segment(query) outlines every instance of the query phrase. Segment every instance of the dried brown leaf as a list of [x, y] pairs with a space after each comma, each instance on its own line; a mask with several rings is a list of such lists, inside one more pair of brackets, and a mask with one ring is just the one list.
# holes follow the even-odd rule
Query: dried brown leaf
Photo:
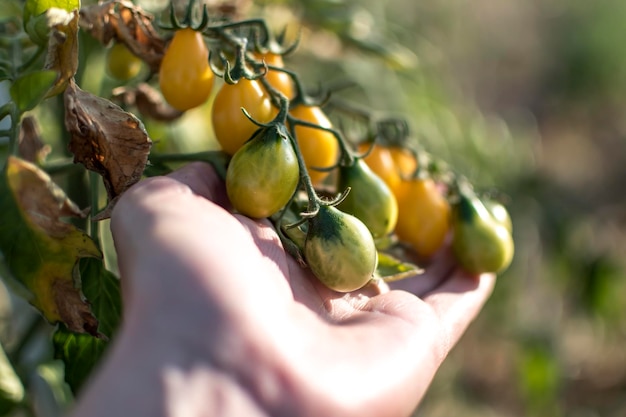
[[35, 165], [15, 157], [9, 157], [0, 180], [0, 211], [3, 215], [0, 221], [0, 250], [8, 256], [7, 265], [13, 276], [26, 292], [28, 301], [40, 311], [51, 323], [62, 322], [73, 332], [87, 332], [99, 338], [98, 321], [91, 311], [90, 305], [81, 292], [80, 277], [75, 274], [77, 262], [82, 258], [89, 257], [101, 258], [102, 254], [93, 240], [83, 232], [61, 219], [68, 216], [85, 217], [85, 215], [50, 178], [47, 174]]
[[157, 72], [165, 50], [165, 43], [154, 28], [153, 23], [153, 16], [147, 13], [139, 7], [128, 1], [111, 1], [82, 7], [80, 11], [80, 27], [106, 46], [113, 40], [124, 43], [130, 51], [145, 62], [153, 72]]
[[74, 162], [80, 162], [89, 170], [96, 172], [102, 176], [109, 199], [110, 209], [117, 197], [140, 179], [146, 164], [152, 143], [141, 121], [108, 100], [83, 91], [72, 80], [65, 91], [65, 126], [72, 136], [68, 147], [74, 155]]
[[30, 162], [38, 164], [42, 163], [50, 152], [51, 150], [50, 146], [42, 142], [39, 128], [34, 117], [30, 116], [27, 116], [22, 119], [21, 128], [19, 136], [19, 153], [22, 158]]

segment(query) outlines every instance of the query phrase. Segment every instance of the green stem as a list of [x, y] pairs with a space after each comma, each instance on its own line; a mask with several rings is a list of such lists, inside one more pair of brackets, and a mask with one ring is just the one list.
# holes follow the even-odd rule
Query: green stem
[[314, 216], [317, 213], [322, 202], [315, 190], [303, 157], [296, 139], [295, 132], [295, 124], [291, 123], [289, 126], [290, 132], [289, 138], [291, 142], [292, 146], [295, 151], [299, 167], [300, 175], [300, 182], [304, 185], [307, 195], [308, 200], [307, 213]]
[[77, 172], [84, 169], [81, 165], [73, 162], [72, 158], [66, 158], [47, 163], [42, 166], [42, 169], [50, 175], [64, 174], [71, 172]]
[[100, 235], [99, 222], [93, 220], [99, 211], [99, 199], [100, 177], [96, 172], [90, 171], [89, 173], [91, 213], [90, 218], [90, 235], [93, 240], [99, 244]]
[[10, 102], [7, 104], [11, 105], [11, 111], [10, 115], [11, 119], [11, 126], [9, 130], [9, 140], [10, 154], [14, 156], [19, 156], [19, 135], [21, 123], [21, 114], [14, 102]]
[[45, 325], [46, 327], [49, 325], [42, 320], [40, 315], [34, 315], [32, 321], [28, 325], [24, 333], [21, 337], [18, 343], [9, 355], [9, 357], [12, 363], [19, 363], [26, 347]]

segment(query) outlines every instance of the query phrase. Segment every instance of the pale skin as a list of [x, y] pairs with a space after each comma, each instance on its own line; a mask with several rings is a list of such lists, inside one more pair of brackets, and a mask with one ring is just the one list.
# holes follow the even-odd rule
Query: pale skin
[[424, 274], [402, 281], [393, 289], [384, 284], [372, 285], [354, 293], [342, 294], [328, 290], [284, 251], [270, 222], [253, 220], [230, 213], [223, 183], [208, 164], [194, 163], [166, 177], [144, 180], [125, 193], [113, 212], [111, 226], [119, 259], [124, 301], [124, 322], [107, 357], [83, 392], [79, 395], [72, 416], [194, 417], [199, 416], [409, 416], [418, 405], [441, 363], [475, 317], [491, 293], [496, 278], [492, 275], [469, 276], [456, 267], [445, 249], [438, 254]]

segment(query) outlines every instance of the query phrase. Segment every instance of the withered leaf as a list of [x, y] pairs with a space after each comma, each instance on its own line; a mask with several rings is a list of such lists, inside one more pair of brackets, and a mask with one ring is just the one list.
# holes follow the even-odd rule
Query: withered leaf
[[152, 143], [141, 121], [108, 100], [81, 90], [72, 79], [65, 93], [65, 125], [71, 137], [68, 147], [74, 155], [74, 162], [80, 162], [88, 169], [101, 175], [109, 198], [109, 207], [97, 217], [100, 219], [108, 217], [117, 197], [140, 179], [146, 164]]
[[78, 27], [79, 15], [77, 10], [69, 12], [62, 9], [50, 8], [46, 13], [50, 30], [47, 53], [44, 66], [44, 69], [58, 71], [58, 76], [57, 80], [47, 96], [50, 97], [60, 93], [64, 90], [69, 80], [75, 75], [78, 65]]
[[147, 83], [141, 83], [135, 87], [120, 87], [112, 91], [115, 99], [121, 101], [127, 106], [135, 106], [140, 113], [144, 116], [159, 121], [172, 121], [181, 117], [184, 113], [172, 107], [166, 102], [158, 91]]
[[13, 277], [25, 291], [29, 302], [38, 309], [51, 323], [62, 322], [74, 332], [86, 332], [98, 337], [98, 321], [91, 312], [90, 304], [86, 301], [81, 291], [80, 276], [76, 274], [76, 264], [80, 258], [89, 257], [101, 258], [102, 254], [89, 236], [72, 225], [61, 220], [62, 217], [71, 216], [84, 217], [85, 215], [45, 173], [35, 165], [15, 157], [9, 157], [0, 180], [0, 214], [0, 248]]
[[19, 135], [19, 153], [21, 157], [27, 161], [38, 164], [43, 162], [51, 150], [50, 146], [42, 142], [39, 128], [34, 117], [30, 116], [27, 116], [22, 119], [21, 128]]
[[133, 3], [128, 1], [111, 1], [82, 7], [80, 11], [80, 27], [106, 46], [113, 40], [124, 43], [132, 53], [144, 61], [153, 72], [157, 72], [165, 50], [165, 43], [153, 26], [153, 16], [149, 14]]

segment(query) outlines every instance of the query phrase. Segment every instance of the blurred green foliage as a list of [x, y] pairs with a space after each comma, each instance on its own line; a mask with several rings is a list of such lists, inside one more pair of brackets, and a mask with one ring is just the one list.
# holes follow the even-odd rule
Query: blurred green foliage
[[[622, 348], [626, 333], [626, 196], [623, 185], [626, 178], [625, 72], [626, 4], [617, 0], [554, 2], [543, 0], [509, 2], [446, 0], [437, 2], [320, 0], [287, 2], [307, 26], [298, 55], [287, 62], [311, 81], [341, 86], [343, 80], [355, 80], [360, 87], [339, 90], [337, 95], [405, 116], [409, 121], [416, 142], [469, 178], [483, 191], [496, 189], [513, 216], [516, 256], [512, 268], [501, 276], [487, 307], [444, 365], [416, 416], [620, 416], [626, 414], [626, 351]], [[403, 51], [405, 59], [393, 60], [370, 44], [390, 45], [388, 51]], [[267, 14], [276, 13], [276, 2], [268, 2]]]

